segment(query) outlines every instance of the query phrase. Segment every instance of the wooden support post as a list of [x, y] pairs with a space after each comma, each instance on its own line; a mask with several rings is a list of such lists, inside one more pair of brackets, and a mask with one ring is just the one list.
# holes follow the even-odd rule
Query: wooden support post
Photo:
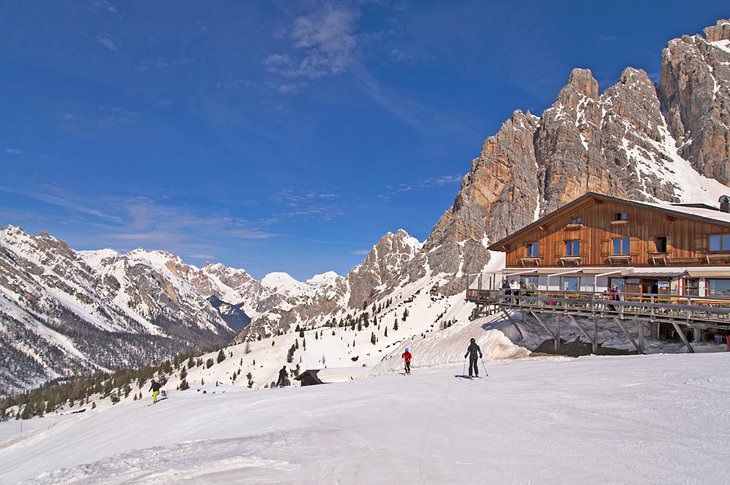
[[684, 333], [676, 322], [671, 322], [674, 327], [676, 332], [677, 332], [681, 339], [687, 347], [690, 353], [694, 353], [694, 350], [687, 339]]
[[639, 335], [639, 348], [640, 346], [639, 352], [643, 354], [645, 351], [644, 327], [644, 323], [643, 321], [637, 320]]
[[554, 344], [555, 352], [558, 353], [560, 349], [560, 331], [561, 317], [557, 315], [557, 332], [554, 340]]
[[593, 329], [594, 337], [592, 342], [593, 344], [593, 354], [597, 354], [598, 348], [598, 335], [597, 320], [594, 316], [593, 321]]
[[504, 307], [500, 306], [500, 308], [507, 319], [511, 324], [515, 327], [519, 334], [521, 339], [525, 338], [521, 330], [514, 319], [511, 316], [505, 309]]
[[613, 319], [623, 331], [637, 350], [637, 351], [641, 352], [641, 349], [640, 349], [638, 344], [626, 329], [619, 319], [615, 317], [613, 317]]

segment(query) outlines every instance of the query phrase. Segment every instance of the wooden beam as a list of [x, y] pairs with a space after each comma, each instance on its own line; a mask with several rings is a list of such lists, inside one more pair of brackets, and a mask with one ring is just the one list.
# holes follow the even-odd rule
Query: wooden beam
[[586, 331], [584, 329], [572, 315], [568, 314], [568, 316], [571, 320], [580, 330], [583, 334], [588, 340], [589, 342], [594, 343], [594, 339], [590, 337]]
[[532, 311], [528, 312], [533, 316], [540, 325], [554, 338], [556, 337], [554, 332], [548, 328], [540, 318]]
[[637, 350], [637, 351], [641, 352], [641, 350], [638, 344], [626, 329], [619, 319], [615, 317], [613, 317], [613, 319], [623, 331]]
[[687, 339], [685, 335], [681, 330], [677, 322], [671, 322], [681, 339], [687, 347], [690, 353], [694, 353], [694, 350]]
[[514, 319], [511, 316], [505, 309], [504, 307], [500, 306], [500, 308], [505, 316], [508, 320], [517, 330], [519, 334], [521, 339], [524, 339], [524, 336], [521, 330]]

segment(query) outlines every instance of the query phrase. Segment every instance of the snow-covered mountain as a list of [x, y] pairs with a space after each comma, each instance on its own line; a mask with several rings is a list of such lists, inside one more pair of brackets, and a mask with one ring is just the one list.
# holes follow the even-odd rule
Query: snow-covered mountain
[[[657, 87], [642, 69], [626, 68], [617, 83], [602, 92], [588, 69], [574, 69], [552, 106], [539, 116], [517, 110], [495, 135], [487, 138], [450, 207], [436, 223], [426, 242], [421, 243], [402, 230], [384, 235], [362, 262], [343, 277], [329, 272], [300, 283], [284, 273], [272, 273], [258, 282], [244, 271], [217, 264], [197, 268], [166, 252], [137, 250], [124, 255], [108, 250], [77, 253], [48, 235], [32, 237], [12, 226], [0, 232], [0, 351], [0, 393], [35, 385], [54, 377], [93, 368], [107, 368], [153, 360], [190, 345], [225, 341], [250, 318], [251, 322], [234, 338], [234, 343], [255, 342], [270, 336], [273, 357], [260, 374], [274, 375], [292, 345], [301, 344], [299, 333], [307, 331], [307, 348], [296, 349], [301, 366], [322, 366], [325, 360], [373, 365], [391, 347], [407, 339], [448, 328], [454, 321], [467, 322], [471, 308], [463, 302], [464, 275], [501, 265], [500, 258], [487, 251], [488, 245], [590, 190], [610, 195], [652, 201], [716, 203], [718, 197], [729, 193], [730, 155], [730, 21], [723, 20], [705, 30], [705, 36], [687, 36], [670, 41], [662, 56], [662, 75]], [[326, 333], [338, 340], [332, 351], [319, 352]], [[351, 329], [347, 338], [332, 327]]]
[[309, 300], [320, 289], [343, 279], [333, 273], [316, 276], [308, 283], [301, 283], [282, 273], [269, 275], [259, 282], [242, 270], [228, 268], [219, 264], [199, 268], [186, 264], [176, 255], [162, 251], [147, 251], [139, 249], [123, 254], [107, 249], [95, 251], [76, 251], [46, 233], [33, 237], [16, 226], [0, 227], [0, 396], [40, 385], [47, 381], [89, 371], [141, 366], [160, 361], [187, 350], [204, 349], [227, 343], [250, 323], [252, 317], [271, 316]]

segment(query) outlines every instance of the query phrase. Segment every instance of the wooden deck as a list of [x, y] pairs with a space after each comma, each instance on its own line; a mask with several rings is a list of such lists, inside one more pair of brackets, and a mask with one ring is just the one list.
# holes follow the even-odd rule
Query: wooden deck
[[[619, 299], [614, 299], [614, 295], [601, 292], [579, 292], [532, 290], [515, 296], [510, 290], [477, 290], [469, 289], [466, 296], [467, 301], [475, 303], [482, 309], [487, 308], [503, 311], [505, 315], [517, 327], [507, 310], [520, 310], [533, 316], [556, 340], [556, 351], [559, 344], [559, 323], [557, 334], [546, 326], [538, 314], [551, 314], [566, 315], [597, 348], [597, 329], [591, 337], [575, 318], [590, 319], [595, 323], [597, 319], [606, 318], [614, 320], [640, 352], [644, 351], [644, 326], [648, 323], [663, 323], [672, 325], [689, 350], [694, 352], [684, 330], [690, 329], [705, 330], [710, 329], [725, 332], [730, 331], [730, 298], [712, 298], [678, 295], [662, 295], [633, 293], [619, 294]], [[638, 342], [626, 328], [627, 324], [638, 326]]]

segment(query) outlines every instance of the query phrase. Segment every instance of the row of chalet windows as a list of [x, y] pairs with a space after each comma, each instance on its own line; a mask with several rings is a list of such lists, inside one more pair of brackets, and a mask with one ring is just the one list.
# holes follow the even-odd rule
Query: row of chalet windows
[[[627, 237], [615, 238], [610, 240], [610, 254], [614, 256], [627, 256], [631, 254], [631, 239]], [[724, 235], [712, 235], [708, 236], [708, 248], [710, 252], [721, 252], [725, 251], [730, 252], [730, 234]], [[564, 257], [577, 257], [581, 255], [581, 240], [577, 239], [573, 239], [564, 241]], [[652, 253], [658, 253], [662, 254], [667, 253], [669, 249], [668, 238], [664, 236], [654, 238], [654, 245]], [[539, 242], [533, 241], [525, 244], [526, 251], [525, 255], [529, 258], [540, 258], [540, 251]]]

